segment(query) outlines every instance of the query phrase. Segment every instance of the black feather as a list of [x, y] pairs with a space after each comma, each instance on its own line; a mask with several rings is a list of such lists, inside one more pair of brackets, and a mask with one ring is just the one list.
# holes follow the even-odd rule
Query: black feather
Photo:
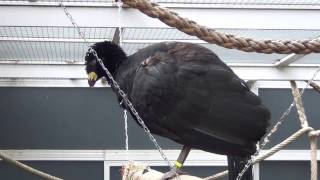
[[[229, 156], [227, 157], [228, 161], [228, 172], [229, 180], [235, 180], [239, 174], [240, 173], [241, 173], [248, 161], [249, 159], [250, 161], [250, 156], [246, 157]], [[250, 166], [247, 170], [242, 176], [241, 180], [253, 180], [252, 170], [252, 166]]]
[[[234, 158], [228, 160], [236, 163], [233, 169], [237, 170], [241, 165], [236, 158], [246, 159], [255, 152], [257, 141], [265, 134], [271, 114], [261, 103], [260, 99], [253, 93], [249, 89], [245, 82], [238, 77], [226, 64], [222, 62], [216, 54], [204, 47], [195, 44], [174, 42], [168, 43], [160, 43], [152, 45], [140, 50], [131, 56], [126, 57], [122, 50], [116, 47], [113, 43], [105, 42], [96, 44], [94, 48], [112, 73], [120, 86], [126, 93], [152, 133], [168, 138], [185, 145], [210, 152], [227, 155]], [[97, 66], [98, 74], [105, 74]]]

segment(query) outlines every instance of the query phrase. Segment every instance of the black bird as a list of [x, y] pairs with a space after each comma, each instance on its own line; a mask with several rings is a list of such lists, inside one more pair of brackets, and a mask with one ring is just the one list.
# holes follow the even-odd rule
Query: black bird
[[[270, 120], [270, 113], [261, 103], [259, 97], [252, 93], [245, 82], [238, 77], [226, 64], [221, 61], [217, 55], [208, 49], [196, 44], [176, 42], [166, 42], [154, 44], [142, 49], [129, 56], [116, 44], [107, 41], [97, 43], [92, 46], [105, 65], [128, 97], [152, 133], [168, 138], [184, 146], [175, 165], [175, 169], [164, 176], [168, 179], [174, 175], [173, 171], [178, 171], [182, 166], [191, 148], [199, 149], [209, 152], [227, 155], [228, 159], [229, 180], [234, 180], [252, 154], [256, 151], [256, 144], [265, 133]], [[93, 86], [99, 78], [104, 77], [110, 82], [110, 80], [95, 58], [91, 51], [88, 51], [85, 58], [89, 85]], [[250, 168], [241, 180], [251, 180], [253, 175]], [[118, 101], [123, 101], [118, 94]], [[122, 108], [128, 108], [123, 103]]]

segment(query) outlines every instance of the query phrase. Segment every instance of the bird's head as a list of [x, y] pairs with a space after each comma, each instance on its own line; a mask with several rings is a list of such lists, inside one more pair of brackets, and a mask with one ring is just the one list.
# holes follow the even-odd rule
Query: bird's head
[[[105, 42], [99, 42], [94, 44], [92, 47], [96, 52], [98, 56], [102, 61], [104, 65], [109, 71], [113, 76], [114, 76], [121, 63], [127, 59], [127, 57], [123, 50], [117, 44], [107, 41], [103, 41]], [[97, 80], [98, 80], [103, 77], [107, 77], [106, 78], [109, 83], [110, 81], [105, 72], [94, 55], [94, 54], [90, 48], [86, 54], [85, 59], [86, 71], [88, 75], [88, 83], [90, 87], [93, 87]]]

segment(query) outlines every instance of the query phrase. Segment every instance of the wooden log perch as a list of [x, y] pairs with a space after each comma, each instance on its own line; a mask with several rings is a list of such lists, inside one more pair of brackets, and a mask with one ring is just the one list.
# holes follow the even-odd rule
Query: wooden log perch
[[[129, 162], [127, 165], [123, 166], [122, 176], [122, 180], [160, 180], [164, 173], [148, 168], [148, 166], [141, 163], [135, 162]], [[180, 175], [179, 177], [171, 179], [174, 180], [203, 180], [202, 178], [194, 177], [196, 176], [184, 175]]]

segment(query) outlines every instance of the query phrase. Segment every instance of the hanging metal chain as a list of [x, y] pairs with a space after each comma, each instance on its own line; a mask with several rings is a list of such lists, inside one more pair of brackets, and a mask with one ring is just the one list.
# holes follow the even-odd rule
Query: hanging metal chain
[[87, 45], [89, 49], [89, 50], [94, 56], [97, 60], [107, 75], [110, 80], [111, 87], [115, 88], [114, 89], [123, 100], [123, 101], [128, 109], [129, 108], [131, 112], [135, 117], [152, 142], [159, 152], [163, 159], [167, 163], [169, 167], [173, 168], [172, 164], [171, 163], [156, 140], [152, 134], [151, 133], [148, 127], [147, 127], [142, 119], [139, 114], [133, 106], [133, 105], [125, 93], [120, 87], [104, 64], [102, 60], [98, 57], [97, 52], [92, 48], [90, 44], [85, 37], [84, 33], [83, 33], [78, 25], [75, 21], [72, 16], [69, 12], [66, 6], [63, 5], [63, 1], [61, 0], [60, 3], [60, 7], [62, 7], [66, 15], [71, 22], [81, 38], [82, 38]]
[[[294, 99], [287, 109], [282, 115], [275, 125], [265, 137], [258, 147], [256, 152], [252, 156], [252, 157], [247, 163], [243, 169], [238, 175], [236, 180], [240, 180], [241, 178], [248, 169], [249, 167], [253, 165], [253, 158], [257, 156], [260, 152], [270, 141], [271, 136], [276, 132], [277, 132], [280, 127], [287, 116], [288, 116], [292, 109], [295, 105], [295, 102]], [[302, 96], [305, 91], [310, 85], [313, 81], [317, 75], [320, 71], [320, 65], [317, 70], [314, 73], [311, 78], [306, 85], [300, 92], [301, 96]]]

